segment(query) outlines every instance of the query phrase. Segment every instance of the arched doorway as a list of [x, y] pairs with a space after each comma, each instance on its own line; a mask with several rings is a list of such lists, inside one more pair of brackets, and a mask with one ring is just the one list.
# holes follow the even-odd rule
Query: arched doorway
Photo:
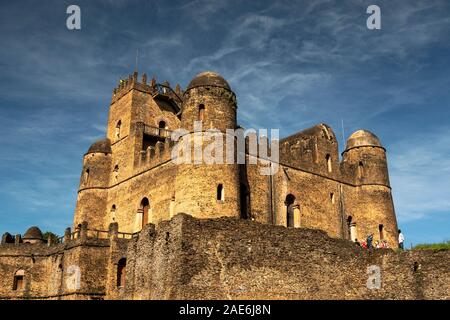
[[247, 186], [243, 183], [241, 183], [240, 188], [240, 204], [241, 208], [240, 215], [242, 219], [248, 219], [250, 218], [249, 207], [250, 202], [249, 199], [249, 192]]
[[142, 214], [142, 220], [141, 226], [142, 228], [149, 223], [149, 217], [150, 203], [148, 199], [149, 198], [143, 198], [140, 205], [140, 209]]
[[289, 227], [294, 227], [295, 223], [294, 214], [295, 205], [294, 207], [295, 201], [296, 199], [294, 195], [290, 194], [289, 193], [286, 197], [285, 201], [286, 211], [286, 226]]
[[125, 286], [126, 268], [126, 258], [123, 258], [119, 260], [117, 270], [117, 287], [123, 287]]
[[384, 228], [383, 224], [379, 224], [379, 238], [381, 240], [379, 241], [384, 240]]
[[353, 220], [352, 216], [348, 216], [347, 220], [348, 232], [348, 236], [351, 241], [355, 242], [357, 239], [356, 228], [356, 224]]

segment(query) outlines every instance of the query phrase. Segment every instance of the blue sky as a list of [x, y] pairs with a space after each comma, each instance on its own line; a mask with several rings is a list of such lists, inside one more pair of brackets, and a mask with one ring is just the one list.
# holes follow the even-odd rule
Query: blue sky
[[[31, 224], [61, 234], [66, 226], [71, 226], [83, 154], [93, 141], [104, 136], [111, 92], [119, 80], [134, 71], [136, 48], [140, 53], [138, 70], [174, 84], [179, 82], [184, 88], [196, 73], [206, 70], [218, 71], [226, 78], [238, 96], [238, 122], [247, 128], [280, 128], [282, 137], [322, 122], [332, 125], [338, 137], [342, 137], [341, 118], [346, 138], [357, 129], [365, 128], [377, 134], [388, 151], [390, 175], [398, 221], [405, 234], [407, 243], [434, 242], [450, 239], [450, 63], [450, 1], [374, 1], [351, 0], [283, 1], [119, 1], [17, 1], [0, 4], [0, 205], [0, 232], [23, 233]], [[73, 3], [81, 7], [81, 31], [69, 31], [66, 27], [66, 8]], [[366, 8], [372, 4], [380, 5], [382, 14], [381, 30], [368, 30]]]

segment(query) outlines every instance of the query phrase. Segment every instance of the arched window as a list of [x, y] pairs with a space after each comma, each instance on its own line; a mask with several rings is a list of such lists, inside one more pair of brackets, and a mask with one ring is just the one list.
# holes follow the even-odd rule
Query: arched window
[[217, 187], [217, 200], [222, 201], [224, 201], [224, 189], [223, 184], [219, 184]]
[[114, 223], [115, 219], [116, 210], [116, 206], [114, 203], [111, 208], [111, 219]]
[[331, 155], [329, 154], [326, 155], [326, 160], [328, 172], [330, 172], [331, 174], [332, 170], [332, 164]]
[[14, 290], [16, 291], [23, 290], [25, 286], [24, 278], [25, 274], [24, 270], [21, 269], [16, 272], [14, 276], [13, 289]]
[[205, 106], [202, 104], [200, 104], [198, 108], [198, 121], [204, 121]]
[[287, 227], [294, 227], [295, 223], [294, 214], [294, 204], [296, 199], [294, 195], [290, 194], [289, 194], [286, 196], [285, 203], [287, 210], [286, 215]]
[[382, 240], [384, 239], [384, 228], [383, 224], [379, 224], [379, 239]]
[[352, 221], [352, 216], [348, 216], [347, 221], [349, 236], [351, 240], [351, 241], [355, 242], [357, 238], [356, 229], [356, 223]]
[[123, 287], [125, 286], [126, 274], [126, 258], [123, 258], [119, 260], [117, 268], [117, 287]]
[[332, 204], [335, 204], [335, 197], [334, 193], [330, 193], [330, 200]]
[[161, 121], [158, 123], [159, 131], [159, 135], [165, 137], [166, 135], [166, 123], [165, 121]]
[[116, 125], [115, 131], [115, 135], [116, 139], [120, 139], [121, 133], [121, 120], [119, 120]]
[[147, 198], [143, 198], [141, 202], [140, 208], [142, 211], [142, 222], [141, 227], [143, 227], [149, 223], [149, 215], [150, 203], [148, 199]]
[[364, 174], [364, 167], [363, 162], [359, 162], [358, 166], [358, 170], [357, 175], [358, 175], [358, 179], [362, 179]]
[[84, 175], [84, 182], [87, 183], [89, 182], [90, 173], [90, 169], [86, 169]]

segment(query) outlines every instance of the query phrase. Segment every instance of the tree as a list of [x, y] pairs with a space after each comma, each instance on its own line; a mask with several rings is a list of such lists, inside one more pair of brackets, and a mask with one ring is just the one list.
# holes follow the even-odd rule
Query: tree
[[47, 242], [49, 237], [51, 240], [51, 242], [57, 242], [57, 241], [59, 237], [58, 235], [52, 232], [48, 231], [46, 231], [43, 235], [43, 239]]

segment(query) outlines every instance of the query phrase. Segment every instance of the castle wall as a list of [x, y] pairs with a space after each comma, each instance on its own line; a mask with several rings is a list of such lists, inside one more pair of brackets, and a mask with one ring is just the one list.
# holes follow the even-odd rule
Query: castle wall
[[[0, 299], [220, 299], [450, 299], [450, 271], [448, 267], [450, 251], [415, 250], [398, 252], [388, 249], [362, 249], [352, 242], [328, 237], [325, 232], [318, 230], [267, 225], [253, 221], [223, 217], [216, 219], [197, 219], [184, 214], [178, 214], [171, 220], [145, 226], [139, 235], [129, 240], [118, 237], [117, 226], [110, 228], [109, 240], [89, 237], [89, 230], [78, 238], [49, 246], [42, 244], [0, 244]], [[21, 291], [12, 291], [14, 275], [18, 269], [25, 269], [25, 288]], [[126, 270], [123, 286], [118, 287], [118, 261], [126, 258]], [[377, 284], [370, 280], [374, 268], [379, 270], [380, 286], [370, 289], [367, 284]], [[80, 286], [73, 288], [74, 280], [71, 265], [79, 268]]]
[[[63, 244], [56, 244], [49, 247], [45, 244], [5, 244], [0, 246], [0, 299], [79, 299], [102, 298], [105, 294], [106, 284], [105, 270], [107, 270], [107, 261], [109, 240], [93, 240], [83, 241], [79, 239]], [[13, 290], [14, 276], [18, 270], [24, 270], [24, 290]], [[75, 286], [77, 269], [80, 271], [79, 287]]]
[[203, 120], [203, 130], [211, 129], [213, 128], [225, 133], [228, 128], [234, 130], [237, 126], [236, 117], [237, 119], [237, 113], [236, 98], [233, 92], [223, 88], [211, 87], [198, 87], [189, 90], [185, 94], [185, 99], [184, 103], [181, 123], [181, 127], [189, 131], [193, 131], [194, 126], [194, 122], [199, 120], [199, 106], [203, 105], [205, 109]]
[[[169, 162], [163, 163], [136, 175], [127, 180], [121, 182], [112, 186], [109, 190], [108, 195], [107, 207], [109, 211], [103, 225], [105, 231], [111, 222], [118, 222], [120, 227], [120, 232], [136, 232], [141, 230], [142, 214], [139, 210], [142, 199], [146, 197], [150, 201], [149, 223], [157, 223], [162, 220], [170, 219], [170, 208], [175, 188], [175, 178], [178, 167], [174, 164]], [[114, 219], [111, 213], [111, 209], [114, 204], [116, 208]]]
[[[261, 174], [260, 170], [264, 166], [253, 164], [247, 164], [245, 167], [248, 186], [250, 194], [250, 206], [249, 210], [253, 219], [259, 222], [271, 224], [274, 223], [274, 217], [272, 217], [273, 189], [273, 177], [271, 176]], [[246, 163], [249, 163], [249, 158], [255, 159], [255, 157], [251, 155], [246, 155], [247, 159]]]
[[[130, 132], [130, 128], [132, 116], [132, 109], [133, 91], [128, 91], [127, 93], [123, 94], [120, 98], [113, 101], [112, 102], [109, 109], [108, 123], [107, 126], [107, 137], [114, 143], [128, 136]], [[116, 126], [119, 121], [121, 122], [119, 138], [116, 133]]]
[[[232, 216], [239, 217], [240, 213], [240, 188], [239, 165], [234, 163], [233, 164], [221, 163], [207, 164], [203, 162], [200, 164], [195, 164], [195, 150], [191, 147], [191, 162], [177, 164], [177, 172], [175, 188], [175, 212], [181, 212], [189, 214], [199, 218], [226, 216]], [[183, 135], [179, 144], [184, 144], [186, 140], [191, 146], [194, 146], [194, 139], [201, 139], [201, 133]], [[218, 188], [221, 184], [223, 188], [223, 199], [218, 198]], [[198, 149], [203, 155], [208, 147], [205, 144]], [[224, 141], [222, 152], [225, 160], [227, 155]]]
[[331, 128], [324, 124], [320, 124], [285, 138], [280, 141], [280, 163], [284, 164], [291, 167], [296, 168], [315, 173], [322, 176], [338, 180], [342, 178], [339, 166], [339, 160], [338, 145], [334, 133]]
[[340, 209], [340, 182], [296, 169], [281, 166], [278, 172], [274, 177], [274, 182], [276, 210], [276, 225], [287, 226], [287, 207], [285, 203], [286, 198], [289, 194], [295, 196], [295, 205], [299, 205], [300, 217], [300, 227], [324, 230], [329, 236], [337, 238], [341, 236], [342, 215]]
[[[450, 251], [441, 252], [423, 251], [399, 252], [383, 249], [365, 250], [348, 241], [328, 238], [323, 231], [277, 227], [245, 220], [225, 218], [200, 220], [184, 215], [178, 215], [172, 221], [160, 223], [155, 230], [150, 224], [141, 235], [129, 245], [127, 253], [128, 265], [127, 275], [131, 275], [122, 293], [115, 296], [124, 299], [448, 299], [450, 295], [450, 271], [446, 263], [450, 257]], [[367, 285], [371, 266], [379, 267], [382, 286], [378, 289], [369, 289]]]
[[142, 122], [146, 124], [151, 126], [158, 127], [160, 121], [165, 121], [168, 130], [173, 130], [179, 128], [180, 121], [176, 115], [174, 109], [169, 103], [162, 100], [154, 100], [152, 96], [148, 93], [136, 90], [133, 90], [132, 115], [133, 122]]
[[[91, 153], [85, 155], [83, 159], [83, 168], [81, 176], [74, 218], [74, 227], [80, 224], [84, 221], [88, 221], [93, 228], [102, 228], [106, 210], [107, 186], [108, 188], [109, 183], [111, 160], [111, 155], [102, 153]], [[89, 174], [85, 173], [89, 169]]]
[[[132, 123], [133, 101], [134, 98], [133, 91], [130, 91], [113, 103], [110, 107], [108, 123], [108, 130], [107, 137], [111, 139], [112, 159], [109, 170], [110, 174], [110, 184], [114, 184], [133, 175], [135, 155], [133, 152], [134, 140], [134, 127]], [[116, 135], [116, 126], [119, 120], [121, 121], [120, 134], [119, 138]], [[118, 166], [118, 173], [113, 173], [114, 166]]]
[[391, 189], [387, 187], [378, 185], [364, 185], [359, 187], [351, 187], [345, 186], [345, 195], [344, 202], [346, 215], [352, 217], [352, 223], [356, 223], [356, 227], [357, 237], [360, 242], [365, 241], [368, 235], [374, 233], [374, 242], [380, 239], [380, 234], [379, 225], [383, 224], [383, 237], [391, 247], [398, 248], [398, 230], [392, 198]]

